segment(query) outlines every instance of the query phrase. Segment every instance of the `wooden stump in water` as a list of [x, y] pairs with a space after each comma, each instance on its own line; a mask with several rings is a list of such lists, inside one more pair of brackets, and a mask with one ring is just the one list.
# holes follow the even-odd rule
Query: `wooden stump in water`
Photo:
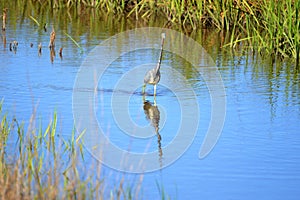
[[54, 49], [55, 45], [55, 39], [56, 33], [55, 35], [54, 27], [52, 27], [52, 32], [50, 34], [50, 38], [49, 47], [50, 49]]

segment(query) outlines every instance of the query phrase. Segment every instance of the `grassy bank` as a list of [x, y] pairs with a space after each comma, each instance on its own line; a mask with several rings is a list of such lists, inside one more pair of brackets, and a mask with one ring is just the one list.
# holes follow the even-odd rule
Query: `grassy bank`
[[83, 8], [91, 7], [106, 13], [112, 13], [116, 15], [120, 15], [139, 20], [147, 20], [154, 17], [164, 18], [167, 22], [166, 27], [179, 26], [185, 30], [196, 30], [200, 28], [213, 28], [224, 31], [228, 34], [230, 39], [223, 47], [235, 47], [241, 44], [247, 48], [265, 55], [272, 55], [273, 57], [288, 58], [294, 59], [297, 65], [299, 65], [300, 49], [300, 0], [275, 1], [265, 0], [226, 0], [218, 1], [206, 0], [202, 1], [190, 0], [173, 0], [169, 1], [157, 0], [64, 0], [30, 0], [32, 1], [19, 0], [20, 7], [24, 3], [50, 7], [54, 9], [63, 9], [75, 7], [79, 10]]
[[[0, 199], [141, 199], [140, 188], [141, 187], [142, 175], [136, 183], [131, 183], [132, 180], [126, 181], [126, 177], [122, 177], [115, 185], [111, 186], [108, 183], [107, 177], [103, 176], [101, 164], [96, 161], [92, 163], [86, 162], [82, 152], [83, 148], [78, 137], [76, 139], [73, 131], [72, 136], [67, 142], [57, 134], [57, 114], [53, 113], [53, 118], [44, 129], [41, 124], [36, 127], [35, 113], [33, 114], [28, 124], [20, 123], [14, 118], [10, 120], [7, 114], [2, 113], [2, 105], [0, 102], [0, 195]], [[24, 129], [28, 126], [27, 131]]]

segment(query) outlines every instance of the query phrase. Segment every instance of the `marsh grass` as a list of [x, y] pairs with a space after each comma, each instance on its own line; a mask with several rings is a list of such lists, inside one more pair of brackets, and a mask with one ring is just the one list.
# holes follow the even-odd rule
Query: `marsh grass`
[[72, 36], [65, 32], [63, 33], [77, 46], [80, 50], [82, 54], [83, 50], [83, 49], [79, 44], [73, 37], [72, 39]]
[[[169, 28], [179, 27], [184, 30], [196, 30], [200, 28], [213, 28], [222, 31], [226, 31], [230, 39], [222, 48], [234, 48], [243, 42], [247, 48], [266, 55], [270, 55], [276, 58], [291, 58], [295, 60], [297, 66], [299, 66], [300, 48], [300, 22], [299, 18], [300, 0], [275, 1], [265, 0], [226, 0], [220, 1], [206, 0], [202, 1], [190, 0], [172, 0], [168, 1], [158, 0], [32, 0], [28, 1], [22, 0], [18, 0], [17, 4], [21, 7], [38, 5], [42, 9], [47, 7], [58, 10], [62, 9], [69, 10], [75, 7], [79, 12], [85, 8], [90, 8], [101, 11], [104, 15], [111, 14], [118, 16], [123, 16], [130, 19], [149, 21], [149, 19], [158, 18], [164, 19], [168, 22], [166, 26]], [[28, 16], [38, 25], [40, 23], [32, 16]]]
[[[57, 128], [58, 118], [55, 111], [48, 125], [43, 129], [41, 121], [36, 129], [35, 124], [35, 114], [32, 115], [26, 132], [24, 131], [25, 123], [19, 123], [15, 118], [9, 121], [7, 113], [2, 113], [2, 101], [0, 105], [0, 199], [109, 199], [129, 199], [138, 198], [139, 193], [134, 186], [127, 184], [124, 178], [112, 188], [107, 185], [106, 178], [102, 176], [101, 169], [101, 164], [98, 162], [92, 163], [84, 163], [83, 147], [80, 141], [83, 133], [76, 138], [74, 128], [70, 139], [66, 140], [58, 136]], [[17, 135], [16, 143], [12, 142], [10, 138], [14, 135]]]

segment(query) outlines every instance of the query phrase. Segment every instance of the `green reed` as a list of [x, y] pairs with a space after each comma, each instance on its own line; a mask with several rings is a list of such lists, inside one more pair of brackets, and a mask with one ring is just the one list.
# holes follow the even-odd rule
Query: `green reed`
[[[81, 133], [77, 138], [74, 127], [70, 139], [66, 140], [60, 137], [57, 131], [58, 119], [57, 112], [53, 112], [53, 117], [45, 128], [42, 125], [41, 120], [36, 127], [35, 113], [32, 115], [26, 132], [24, 123], [20, 123], [14, 118], [10, 121], [7, 113], [2, 114], [2, 101], [0, 107], [0, 199], [107, 199], [107, 197], [119, 199], [121, 197], [125, 199], [133, 199], [132, 194], [137, 191], [132, 187], [128, 187], [124, 182], [124, 178], [113, 190], [106, 186], [105, 179], [101, 173], [101, 163], [97, 162], [88, 164], [84, 162], [83, 147], [81, 139], [84, 133]], [[18, 139], [13, 139], [15, 135]]]
[[71, 40], [81, 51], [82, 54], [83, 50], [83, 49], [79, 44], [73, 37], [72, 39], [72, 36], [65, 32], [64, 33], [70, 40], [71, 38]]
[[73, 0], [45, 0], [31, 1], [37, 4], [51, 6], [52, 8], [89, 7], [98, 9], [107, 13], [111, 13], [136, 19], [147, 20], [153, 16], [155, 16], [166, 19], [173, 26], [178, 26], [184, 29], [214, 28], [219, 30], [226, 31], [230, 36], [230, 40], [222, 47], [233, 47], [242, 42], [249, 48], [262, 53], [276, 57], [287, 58], [292, 58], [296, 60], [296, 64], [299, 65], [300, 42], [300, 22], [299, 18], [300, 0], [275, 1], [265, 0], [224, 0], [220, 1], [208, 0], [199, 1], [195, 0], [172, 0], [168, 1], [160, 0]]

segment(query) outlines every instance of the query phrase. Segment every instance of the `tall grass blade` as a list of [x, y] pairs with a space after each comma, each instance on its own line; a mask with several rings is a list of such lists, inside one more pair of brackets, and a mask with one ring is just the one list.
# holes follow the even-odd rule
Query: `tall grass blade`
[[71, 39], [72, 42], [80, 49], [81, 53], [83, 52], [83, 48], [80, 46], [78, 42], [76, 42], [76, 40], [71, 37], [73, 36], [71, 36], [67, 33], [64, 31], [64, 34], [70, 39]]
[[29, 18], [37, 24], [37, 26], [40, 26], [40, 24], [34, 17], [30, 15]]

